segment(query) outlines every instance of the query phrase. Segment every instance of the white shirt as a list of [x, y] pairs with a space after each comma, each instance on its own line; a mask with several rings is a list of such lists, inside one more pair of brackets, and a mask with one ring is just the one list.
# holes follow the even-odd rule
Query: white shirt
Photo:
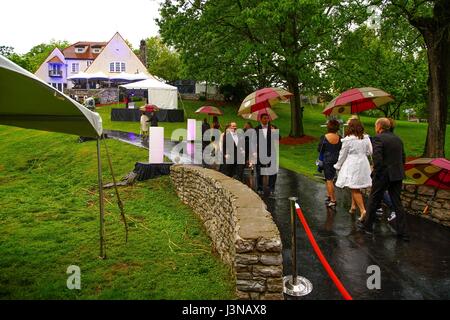
[[264, 125], [266, 126], [262, 125], [262, 129], [264, 136], [265, 140], [267, 137], [268, 126], [266, 125]]
[[236, 146], [238, 145], [238, 137], [236, 132], [231, 132], [231, 135], [233, 139]]

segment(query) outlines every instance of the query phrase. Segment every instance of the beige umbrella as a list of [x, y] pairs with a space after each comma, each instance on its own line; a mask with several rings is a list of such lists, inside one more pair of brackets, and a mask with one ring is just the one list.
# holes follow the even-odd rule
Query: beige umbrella
[[278, 103], [282, 100], [287, 100], [293, 94], [281, 88], [263, 88], [252, 93], [247, 96], [243, 101], [238, 111], [238, 115], [247, 114], [263, 109], [270, 108], [274, 105]]
[[391, 94], [377, 88], [369, 87], [365, 87], [361, 88], [356, 88], [350, 89], [342, 93], [337, 97], [332, 100], [322, 112], [324, 115], [352, 114], [361, 112], [367, 110], [376, 108], [394, 100]]

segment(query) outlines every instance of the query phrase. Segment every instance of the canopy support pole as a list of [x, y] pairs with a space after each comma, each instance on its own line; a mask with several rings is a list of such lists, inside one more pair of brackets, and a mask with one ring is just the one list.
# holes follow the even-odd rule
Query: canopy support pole
[[101, 137], [97, 137], [97, 150], [98, 172], [98, 179], [99, 197], [100, 219], [100, 256], [98, 256], [102, 259], [106, 259], [105, 237], [103, 236], [105, 235], [104, 228], [104, 197], [103, 192], [102, 171], [101, 158], [100, 141]]

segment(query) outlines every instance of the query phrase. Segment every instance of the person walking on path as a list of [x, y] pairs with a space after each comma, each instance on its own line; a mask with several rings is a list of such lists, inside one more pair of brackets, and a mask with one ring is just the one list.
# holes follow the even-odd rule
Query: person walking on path
[[[261, 168], [267, 168], [272, 166], [277, 167], [277, 156], [275, 148], [273, 144], [272, 137], [273, 130], [277, 130], [275, 126], [271, 125], [269, 115], [267, 114], [262, 114], [261, 117], [260, 124], [255, 128], [256, 140], [257, 141], [255, 159], [256, 157], [256, 165], [257, 187], [257, 191], [259, 195], [264, 194], [263, 181], [263, 176], [261, 173]], [[269, 196], [274, 196], [277, 173], [275, 173], [268, 175]], [[268, 163], [264, 163], [263, 159], [265, 155], [272, 160]], [[264, 150], [268, 154], [266, 155], [260, 154]]]
[[336, 120], [330, 120], [327, 124], [327, 129], [328, 133], [320, 137], [318, 148], [318, 152], [323, 154], [323, 168], [324, 176], [326, 180], [327, 196], [327, 206], [332, 207], [336, 207], [336, 199], [334, 187], [334, 179], [336, 175], [336, 170], [334, 166], [338, 160], [341, 147], [341, 137], [336, 133], [339, 131], [340, 123]]
[[367, 233], [372, 233], [373, 229], [373, 223], [376, 217], [376, 211], [383, 197], [384, 191], [388, 191], [393, 205], [395, 209], [395, 217], [389, 221], [397, 233], [398, 237], [406, 241], [410, 241], [407, 231], [405, 212], [400, 199], [402, 185], [402, 181], [405, 177], [404, 169], [405, 157], [403, 142], [390, 130], [391, 126], [389, 119], [385, 118], [379, 118], [375, 124], [375, 130], [377, 134], [373, 139], [373, 164], [374, 168], [372, 174], [373, 184], [369, 198], [368, 213], [368, 219], [362, 223], [358, 223], [358, 228]]
[[371, 187], [372, 183], [371, 178], [371, 170], [368, 158], [372, 153], [372, 145], [368, 135], [364, 133], [364, 128], [359, 119], [349, 119], [346, 133], [346, 137], [342, 141], [342, 147], [339, 154], [339, 158], [337, 162], [333, 167], [339, 171], [336, 186], [340, 188], [348, 187], [351, 191], [352, 203], [349, 213], [356, 213], [356, 207], [359, 207], [360, 215], [359, 221], [363, 221], [366, 217], [366, 211], [362, 194], [360, 189]]
[[224, 173], [230, 177], [234, 177], [240, 181], [243, 181], [243, 176], [245, 161], [245, 138], [242, 131], [237, 129], [237, 125], [235, 122], [231, 122], [229, 128], [225, 134], [222, 141], [223, 145], [223, 153]]

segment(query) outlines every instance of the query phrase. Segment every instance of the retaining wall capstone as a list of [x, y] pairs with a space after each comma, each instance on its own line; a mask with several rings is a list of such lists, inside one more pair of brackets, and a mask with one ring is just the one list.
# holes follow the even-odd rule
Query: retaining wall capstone
[[211, 239], [214, 247], [224, 262], [229, 265], [235, 278], [237, 295], [239, 299], [283, 299], [283, 292], [282, 277], [283, 273], [282, 260], [282, 245], [279, 231], [265, 205], [258, 195], [245, 185], [238, 181], [213, 170], [191, 165], [172, 165], [171, 170], [171, 178], [176, 191], [180, 199], [194, 210], [203, 222], [207, 232]]

